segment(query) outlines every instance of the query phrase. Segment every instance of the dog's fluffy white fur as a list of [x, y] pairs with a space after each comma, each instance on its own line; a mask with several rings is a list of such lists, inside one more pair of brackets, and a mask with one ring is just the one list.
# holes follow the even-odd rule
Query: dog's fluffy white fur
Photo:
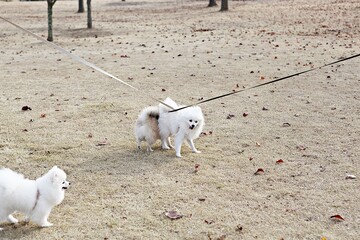
[[151, 147], [156, 141], [158, 139], [160, 139], [158, 124], [159, 114], [159, 108], [156, 106], [151, 106], [144, 109], [143, 109], [138, 118], [135, 125], [135, 133], [137, 145], [138, 149], [141, 149], [141, 142], [146, 140], [147, 144], [147, 151], [153, 151]]
[[26, 221], [32, 221], [42, 227], [48, 227], [54, 225], [47, 221], [53, 207], [63, 202], [65, 189], [69, 187], [70, 183], [66, 179], [66, 173], [55, 165], [52, 169], [42, 176], [35, 180], [24, 179], [24, 176], [7, 168], [0, 168], [0, 223], [3, 222], [17, 223], [19, 221], [11, 215], [15, 212], [20, 212], [26, 215]]
[[[203, 129], [204, 125], [204, 117], [201, 108], [197, 106], [191, 107], [186, 108], [175, 112], [170, 112], [169, 113], [170, 109], [162, 104], [159, 104], [159, 110], [160, 116], [158, 122], [159, 130], [163, 149], [170, 149], [171, 145], [170, 140], [170, 136], [174, 135], [174, 140], [176, 155], [177, 157], [181, 157], [181, 147], [184, 140], [186, 140], [190, 147], [193, 153], [201, 153], [195, 147], [193, 140], [199, 137]], [[176, 104], [172, 99], [168, 98], [163, 102], [175, 109], [181, 107]]]

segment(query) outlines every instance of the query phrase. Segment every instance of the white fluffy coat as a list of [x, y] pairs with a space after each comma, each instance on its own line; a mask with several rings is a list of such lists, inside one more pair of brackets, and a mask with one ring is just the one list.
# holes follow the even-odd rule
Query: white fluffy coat
[[51, 170], [36, 180], [25, 179], [24, 176], [7, 168], [0, 169], [0, 223], [5, 221], [12, 223], [16, 223], [19, 221], [11, 215], [13, 213], [17, 211], [26, 215], [26, 221], [31, 221], [43, 227], [53, 226], [47, 219], [53, 207], [61, 203], [64, 198], [64, 191], [69, 187], [70, 183], [66, 181], [66, 173], [55, 165]]
[[[162, 104], [160, 104], [159, 107], [160, 116], [158, 121], [161, 140], [163, 149], [168, 149], [172, 147], [170, 141], [170, 136], [173, 135], [175, 136], [174, 140], [176, 155], [177, 157], [181, 157], [181, 147], [184, 140], [186, 140], [190, 147], [193, 153], [201, 153], [195, 147], [193, 140], [199, 137], [203, 129], [204, 125], [204, 117], [201, 108], [197, 106], [187, 108], [174, 112], [170, 112], [169, 113], [170, 109]], [[163, 102], [175, 109], [181, 107], [176, 104], [172, 99], [168, 98]]]

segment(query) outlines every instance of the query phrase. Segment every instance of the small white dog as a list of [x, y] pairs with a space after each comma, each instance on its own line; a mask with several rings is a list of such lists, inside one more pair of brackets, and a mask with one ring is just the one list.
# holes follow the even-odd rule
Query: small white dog
[[[47, 220], [53, 207], [61, 203], [64, 198], [64, 193], [70, 184], [66, 179], [66, 175], [64, 171], [55, 166], [52, 169], [38, 179], [34, 180], [25, 179], [24, 176], [7, 168], [0, 169], [0, 223], [6, 221], [12, 223], [18, 223], [18, 220], [11, 215], [15, 211], [20, 212], [26, 215], [26, 221], [32, 221], [42, 227], [48, 227], [53, 225]], [[1, 227], [0, 230], [4, 230]]]
[[154, 150], [150, 147], [157, 141], [155, 140], [160, 139], [158, 124], [159, 114], [159, 108], [156, 106], [151, 106], [144, 109], [143, 109], [138, 118], [135, 125], [135, 135], [138, 149], [141, 149], [141, 143], [142, 141], [146, 141], [148, 146], [146, 151], [152, 151]]
[[[204, 117], [201, 108], [197, 106], [191, 107], [186, 108], [175, 112], [170, 112], [169, 113], [170, 109], [162, 104], [159, 104], [159, 110], [160, 116], [158, 122], [161, 140], [163, 149], [170, 149], [171, 145], [170, 140], [170, 136], [173, 135], [175, 136], [174, 140], [176, 155], [177, 157], [181, 157], [181, 148], [182, 144], [185, 138], [193, 153], [201, 153], [195, 147], [193, 140], [199, 137], [203, 129], [204, 125]], [[175, 109], [181, 107], [176, 104], [172, 99], [168, 98], [163, 102]]]

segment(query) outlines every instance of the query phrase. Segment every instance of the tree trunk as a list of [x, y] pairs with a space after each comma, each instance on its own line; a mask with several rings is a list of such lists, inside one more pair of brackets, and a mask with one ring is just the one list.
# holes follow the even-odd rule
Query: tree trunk
[[52, 13], [53, 13], [52, 9], [54, 4], [55, 4], [56, 0], [47, 0], [48, 12], [48, 36], [47, 40], [51, 42], [53, 41], [53, 33], [52, 29], [53, 31], [52, 24]]
[[91, 0], [87, 0], [87, 28], [90, 28], [88, 29], [92, 28], [92, 24], [91, 9]]
[[221, 0], [221, 7], [220, 11], [228, 11], [228, 0]]
[[78, 13], [83, 13], [84, 11], [84, 4], [83, 0], [78, 0]]
[[217, 5], [216, 0], [209, 0], [209, 4], [208, 7], [218, 6]]

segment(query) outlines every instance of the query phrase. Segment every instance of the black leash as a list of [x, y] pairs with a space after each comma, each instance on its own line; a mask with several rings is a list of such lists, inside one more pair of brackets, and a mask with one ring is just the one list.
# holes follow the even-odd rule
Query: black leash
[[198, 102], [194, 104], [189, 105], [176, 109], [169, 111], [170, 112], [174, 112], [193, 106], [212, 101], [221, 98], [236, 94], [245, 91], [259, 87], [267, 85], [290, 78], [309, 72], [319, 69], [345, 61], [349, 60], [353, 58], [360, 57], [360, 53], [352, 56], [348, 57], [326, 64], [322, 66], [303, 71], [290, 75], [277, 79], [267, 82], [257, 85], [244, 89], [239, 90], [228, 93], [214, 97], [204, 100]]

